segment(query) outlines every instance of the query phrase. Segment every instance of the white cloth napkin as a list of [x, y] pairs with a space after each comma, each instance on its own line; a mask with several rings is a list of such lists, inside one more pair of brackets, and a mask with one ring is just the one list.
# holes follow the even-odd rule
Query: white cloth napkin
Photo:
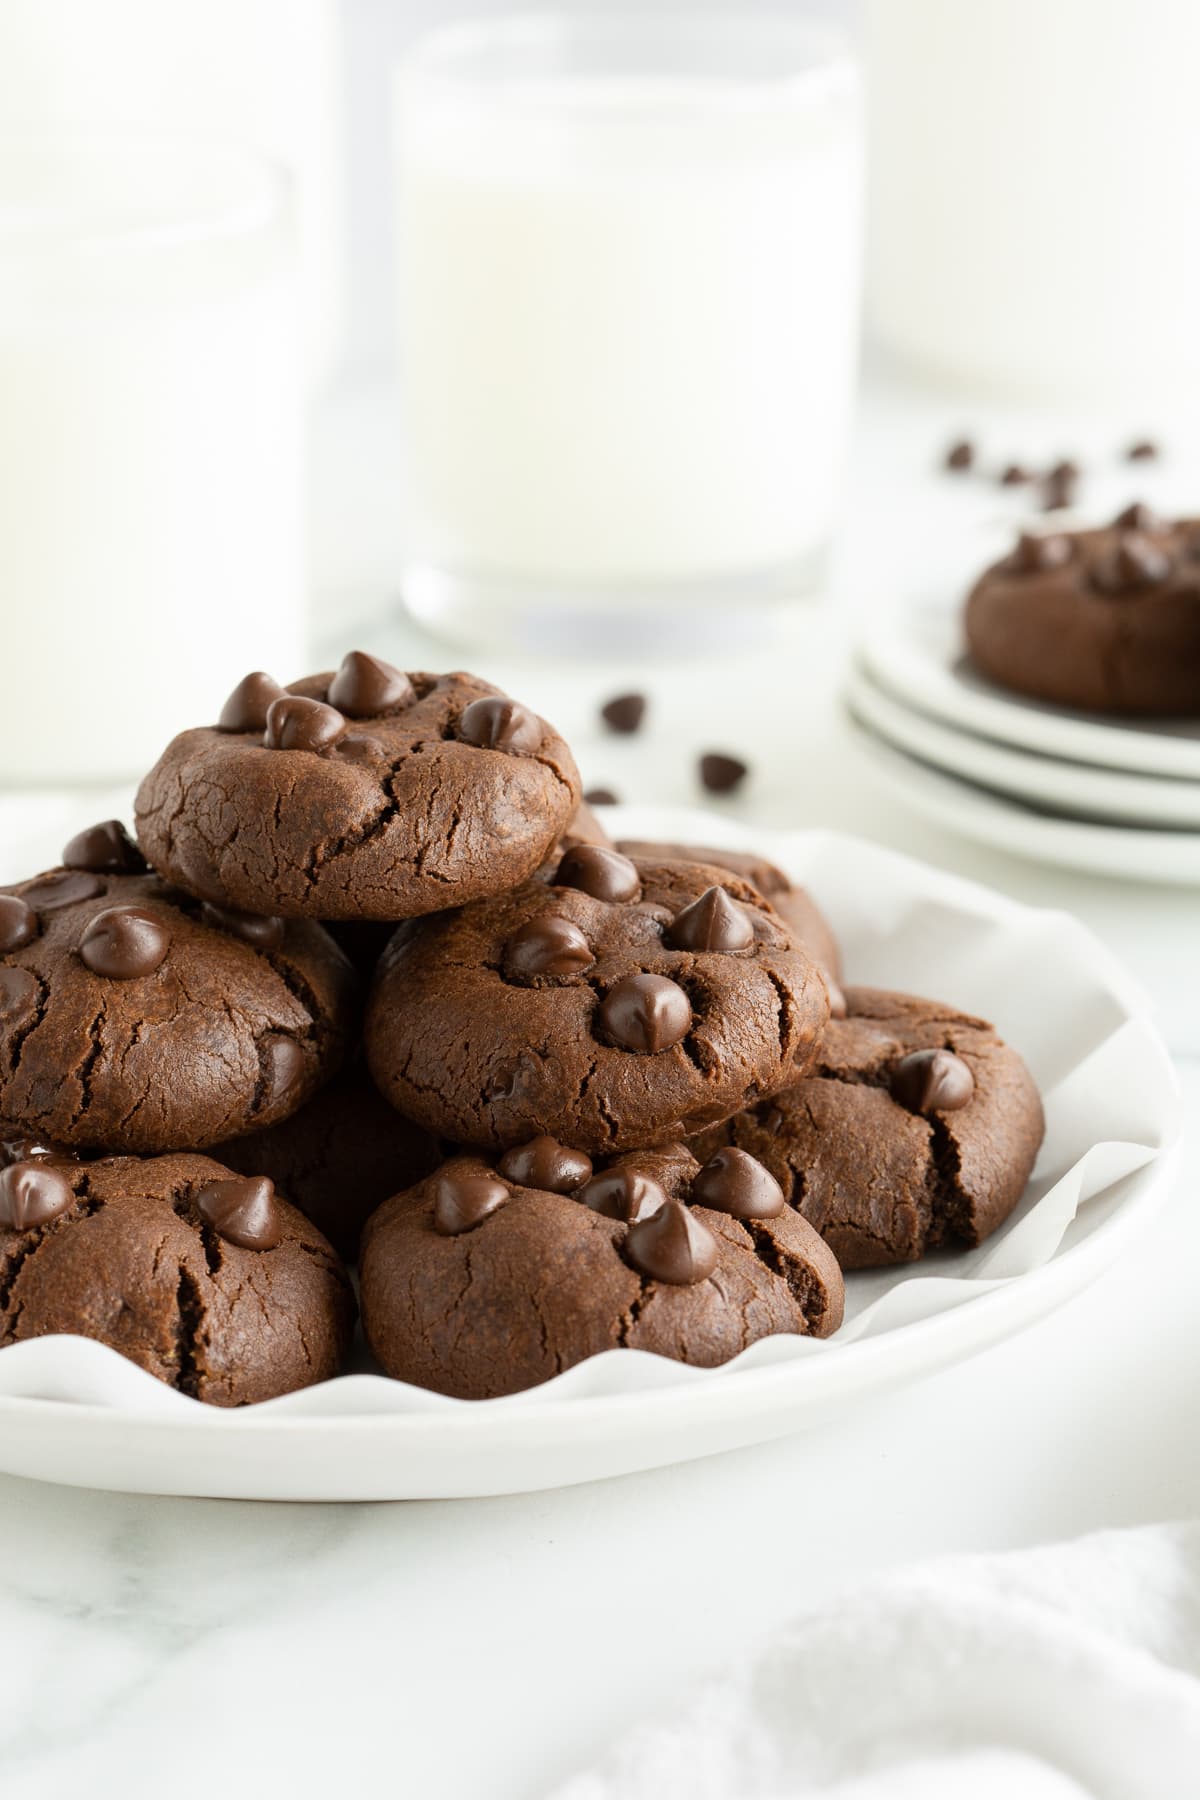
[[745, 1664], [706, 1685], [683, 1713], [663, 1723], [638, 1728], [622, 1741], [601, 1768], [570, 1780], [554, 1800], [789, 1800], [794, 1795], [856, 1800], [1180, 1800], [1200, 1794], [1200, 1525], [1175, 1525], [1101, 1534], [1072, 1543], [1005, 1555], [947, 1559], [865, 1584], [800, 1614]]

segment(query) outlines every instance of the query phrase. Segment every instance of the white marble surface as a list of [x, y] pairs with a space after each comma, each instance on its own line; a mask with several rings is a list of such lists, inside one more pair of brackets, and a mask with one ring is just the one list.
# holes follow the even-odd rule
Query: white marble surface
[[[1200, 1512], [1200, 1315], [1193, 1300], [1200, 1249], [1200, 1127], [1194, 1124], [1176, 1193], [1136, 1254], [1052, 1318], [971, 1362], [818, 1430], [702, 1464], [531, 1498], [405, 1505], [284, 1507], [121, 1498], [0, 1479], [0, 1667], [0, 1791], [6, 1800], [91, 1796], [324, 1795], [332, 1788], [461, 1800], [526, 1800], [604, 1747], [614, 1730], [738, 1653], [803, 1600], [869, 1570], [944, 1550], [997, 1548]], [[748, 635], [717, 662], [591, 665], [586, 671], [487, 665], [555, 719], [577, 743], [586, 776], [635, 797], [695, 801], [691, 757], [702, 746], [749, 751], [756, 772], [736, 814], [779, 823], [839, 823], [1045, 904], [1077, 910], [1141, 975], [1180, 1061], [1190, 1119], [1200, 1118], [1200, 997], [1193, 896], [1074, 876], [974, 850], [912, 818], [875, 788], [835, 724], [836, 671], [850, 609], [903, 578], [941, 523], [1015, 504], [980, 487], [952, 489], [926, 472], [952, 416], [880, 395], [868, 413], [832, 602], [800, 613], [783, 645], [755, 652]], [[384, 526], [355, 539], [360, 561], [339, 565], [330, 547], [355, 517], [330, 501], [341, 525], [325, 534], [326, 634], [345, 644], [387, 591], [392, 550]], [[633, 683], [654, 695], [653, 735], [621, 744], [594, 731], [594, 703]], [[1037, 454], [1039, 422], [992, 421], [997, 456]], [[398, 624], [369, 633], [374, 647], [400, 646], [408, 633]], [[1113, 473], [1117, 500], [1154, 486]]]

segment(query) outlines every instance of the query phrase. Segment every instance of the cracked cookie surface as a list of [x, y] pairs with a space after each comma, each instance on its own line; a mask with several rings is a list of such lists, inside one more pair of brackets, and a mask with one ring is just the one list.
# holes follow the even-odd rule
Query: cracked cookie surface
[[[1018, 1053], [1002, 1041], [990, 1024], [930, 1000], [850, 985], [846, 990], [848, 1017], [829, 1021], [811, 1075], [775, 1098], [692, 1140], [697, 1156], [711, 1155], [720, 1144], [741, 1147], [770, 1170], [795, 1208], [821, 1233], [846, 1269], [906, 1263], [942, 1246], [977, 1245], [1008, 1218], [1024, 1193], [1044, 1132], [1043, 1108], [1035, 1083]], [[927, 1113], [912, 1110], [919, 1099], [903, 1076], [922, 1059], [940, 1050], [970, 1071], [959, 1092], [947, 1092], [952, 1105], [940, 1108], [933, 1092]]]
[[298, 1108], [339, 1065], [353, 1008], [355, 977], [344, 957], [319, 926], [305, 921], [237, 921], [244, 929], [266, 929], [269, 942], [257, 944], [208, 922], [205, 908], [150, 874], [130, 874], [64, 868], [0, 891], [0, 912], [11, 907], [14, 920], [0, 929], [0, 1114], [21, 1131], [68, 1145], [137, 1153], [203, 1146], [281, 1118]]
[[[503, 1174], [504, 1158], [458, 1157], [412, 1190], [389, 1201], [367, 1222], [360, 1280], [364, 1328], [374, 1354], [391, 1376], [466, 1399], [520, 1392], [602, 1351], [628, 1346], [705, 1367], [720, 1365], [763, 1336], [780, 1333], [829, 1336], [841, 1322], [844, 1290], [836, 1259], [806, 1222], [785, 1206], [776, 1217], [741, 1219], [691, 1200], [698, 1163], [681, 1145], [655, 1152], [633, 1151], [594, 1173], [628, 1180], [633, 1193], [649, 1190], [689, 1218], [710, 1247], [711, 1272], [696, 1280], [658, 1280], [631, 1262], [629, 1239], [643, 1225], [593, 1209], [582, 1183], [566, 1193], [526, 1185]], [[498, 1202], [473, 1226], [448, 1233], [439, 1221], [439, 1185], [448, 1179], [465, 1193], [481, 1182]]]
[[[481, 1148], [501, 1148], [545, 1132], [590, 1152], [606, 1152], [677, 1140], [784, 1086], [809, 1063], [829, 1008], [822, 974], [757, 890], [724, 869], [684, 863], [636, 863], [600, 846], [577, 846], [550, 881], [536, 880], [493, 900], [401, 927], [381, 961], [367, 1006], [367, 1055], [376, 1084], [398, 1110], [441, 1138]], [[681, 916], [702, 900], [702, 918]]]
[[[190, 893], [253, 912], [328, 920], [399, 920], [461, 904], [524, 881], [545, 860], [577, 807], [581, 785], [570, 750], [553, 728], [470, 673], [406, 675], [360, 657], [395, 678], [380, 698], [361, 692], [351, 711], [339, 712], [328, 697], [343, 695], [354, 652], [339, 669], [279, 688], [265, 677], [248, 699], [244, 681], [226, 706], [227, 724], [181, 732], [142, 783], [135, 806], [138, 838], [151, 863]], [[318, 710], [296, 717], [285, 709], [298, 700]], [[271, 691], [284, 710], [272, 713]]]
[[[275, 1241], [259, 1250], [232, 1242], [206, 1221], [201, 1207], [204, 1191], [232, 1173], [208, 1157], [178, 1154], [154, 1158], [107, 1158], [92, 1162], [56, 1161], [48, 1166], [56, 1182], [65, 1182], [61, 1212], [22, 1231], [0, 1221], [0, 1345], [63, 1332], [102, 1341], [176, 1390], [217, 1406], [234, 1406], [267, 1399], [331, 1377], [339, 1371], [348, 1347], [355, 1311], [351, 1288], [337, 1256], [315, 1227], [280, 1197], [269, 1198]], [[25, 1162], [0, 1172], [0, 1182], [48, 1165]]]

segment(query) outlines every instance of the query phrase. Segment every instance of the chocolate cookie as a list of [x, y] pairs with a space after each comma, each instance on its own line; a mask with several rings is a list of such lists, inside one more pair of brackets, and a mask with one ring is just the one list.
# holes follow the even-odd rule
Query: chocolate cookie
[[728, 1144], [746, 1150], [772, 1172], [795, 1207], [820, 1232], [846, 1269], [909, 1262], [942, 1245], [977, 1245], [1007, 1219], [1023, 1194], [1045, 1131], [1041, 1100], [1024, 1062], [987, 1023], [930, 1001], [875, 989], [848, 987], [848, 1017], [828, 1024], [813, 1072], [797, 1086], [695, 1139], [692, 1147], [703, 1157]]
[[75, 1146], [134, 1153], [203, 1146], [255, 1126], [271, 1124], [297, 1109], [340, 1064], [356, 986], [350, 966], [318, 925], [238, 916], [196, 902], [145, 873], [109, 872], [97, 850], [84, 868], [77, 841], [67, 849], [75, 864], [0, 891], [0, 1114], [21, 1131]]
[[481, 1398], [527, 1389], [602, 1351], [627, 1346], [702, 1366], [718, 1366], [764, 1336], [783, 1332], [828, 1337], [841, 1323], [844, 1289], [835, 1257], [803, 1220], [786, 1206], [776, 1182], [749, 1158], [725, 1155], [703, 1169], [682, 1146], [631, 1154], [595, 1171], [588, 1157], [544, 1137], [495, 1159], [458, 1156], [412, 1190], [388, 1201], [366, 1225], [361, 1269], [362, 1319], [370, 1347], [388, 1374], [453, 1396]]
[[979, 670], [999, 685], [1040, 700], [1091, 711], [1138, 715], [1200, 716], [1200, 520], [1167, 524], [1143, 506], [1132, 506], [1108, 528], [1021, 538], [1014, 552], [985, 571], [968, 596], [965, 625], [969, 652]]
[[366, 1039], [370, 1069], [383, 1094], [403, 1113], [439, 1137], [484, 1148], [504, 1147], [544, 1131], [594, 1153], [672, 1141], [777, 1090], [808, 1065], [829, 1007], [819, 971], [755, 888], [724, 870], [695, 864], [641, 863], [599, 846], [577, 846], [564, 857], [552, 881], [532, 881], [503, 896], [400, 928], [381, 961], [367, 1007]]
[[616, 847], [637, 860], [701, 862], [727, 869], [753, 884], [772, 904], [804, 948], [827, 976], [835, 1009], [840, 1007], [841, 952], [832, 927], [807, 890], [797, 885], [778, 866], [757, 854], [710, 847], [625, 839]]
[[442, 1158], [442, 1149], [424, 1130], [401, 1117], [379, 1094], [358, 1057], [293, 1116], [275, 1125], [217, 1146], [212, 1154], [244, 1175], [267, 1176], [324, 1233], [344, 1258], [355, 1258], [364, 1221], [389, 1196], [423, 1178]]
[[153, 865], [189, 892], [226, 905], [289, 918], [401, 920], [498, 893], [529, 877], [545, 860], [580, 801], [580, 780], [567, 745], [542, 719], [471, 674], [406, 674], [361, 652], [352, 652], [337, 670], [281, 687], [263, 673], [247, 676], [230, 697], [217, 724], [182, 732], [141, 784], [136, 805], [138, 838]]
[[100, 1340], [178, 1391], [214, 1405], [233, 1406], [264, 1400], [337, 1375], [347, 1350], [354, 1318], [354, 1299], [339, 1260], [318, 1231], [264, 1181], [246, 1180], [206, 1156], [177, 1154], [148, 1159], [121, 1156], [91, 1162], [24, 1160], [0, 1168], [0, 1345], [66, 1332]]

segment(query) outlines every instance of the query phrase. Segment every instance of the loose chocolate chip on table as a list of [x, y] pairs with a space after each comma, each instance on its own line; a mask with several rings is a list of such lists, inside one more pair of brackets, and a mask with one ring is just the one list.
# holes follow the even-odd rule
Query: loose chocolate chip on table
[[39, 914], [72, 905], [80, 901], [96, 897], [106, 892], [106, 882], [93, 872], [66, 870], [49, 874], [25, 885], [21, 895]]
[[345, 719], [337, 709], [322, 702], [302, 696], [286, 694], [271, 702], [267, 712], [264, 742], [268, 749], [321, 754], [331, 749], [345, 733]]
[[88, 925], [79, 946], [80, 958], [93, 973], [115, 980], [139, 979], [153, 974], [164, 961], [170, 946], [170, 935], [163, 923], [153, 914], [137, 906], [127, 905], [108, 908], [95, 916]]
[[264, 671], [256, 671], [245, 676], [232, 692], [223, 707], [218, 722], [218, 729], [225, 732], [237, 733], [260, 731], [265, 728], [269, 706], [286, 692], [282, 686]]
[[353, 651], [347, 654], [329, 686], [327, 697], [329, 703], [347, 716], [354, 718], [381, 717], [412, 703], [416, 694], [407, 674], [388, 663], [367, 653]]
[[39, 930], [38, 918], [32, 907], [22, 898], [15, 896], [0, 896], [0, 953], [7, 953], [23, 947], [37, 937]]
[[1097, 574], [1098, 585], [1112, 593], [1139, 592], [1160, 585], [1169, 578], [1172, 568], [1171, 558], [1161, 546], [1139, 531], [1123, 532], [1116, 549], [1106, 565]]
[[702, 755], [699, 760], [700, 781], [707, 791], [720, 794], [731, 792], [739, 786], [748, 773], [748, 765], [740, 759], [724, 753], [709, 752]]
[[1027, 484], [1033, 480], [1032, 472], [1022, 465], [1015, 463], [1011, 463], [1004, 468], [999, 477], [1000, 485], [1008, 487]]
[[666, 1204], [668, 1197], [664, 1188], [653, 1178], [626, 1167], [613, 1170], [595, 1177], [579, 1189], [576, 1197], [592, 1210], [606, 1217], [632, 1224], [657, 1212]]
[[1130, 444], [1125, 453], [1127, 461], [1137, 461], [1154, 460], [1159, 456], [1160, 452], [1159, 446], [1153, 440], [1143, 439]]
[[1072, 506], [1076, 497], [1080, 471], [1074, 462], [1064, 459], [1054, 466], [1044, 477], [1042, 485], [1042, 503], [1045, 511], [1058, 510]]
[[621, 903], [634, 900], [641, 891], [640, 877], [633, 861], [618, 851], [599, 845], [582, 844], [574, 846], [564, 855], [554, 878], [554, 885], [574, 888], [597, 899], [613, 903]]
[[617, 794], [608, 788], [601, 787], [586, 790], [582, 796], [585, 803], [592, 806], [609, 805], [615, 805], [619, 803]]
[[566, 977], [576, 974], [591, 966], [595, 959], [591, 946], [581, 928], [569, 919], [555, 914], [545, 914], [522, 925], [507, 942], [504, 953], [505, 970], [514, 977], [534, 978], [539, 976]]
[[147, 868], [146, 860], [119, 820], [107, 820], [81, 831], [68, 842], [62, 854], [62, 862], [65, 868], [105, 873], [144, 873]]
[[730, 1146], [719, 1149], [699, 1171], [692, 1182], [691, 1197], [693, 1202], [741, 1219], [778, 1217], [784, 1210], [785, 1198], [781, 1186], [763, 1165], [742, 1149]]
[[1134, 502], [1122, 510], [1113, 521], [1114, 526], [1120, 529], [1152, 534], [1161, 532], [1167, 529], [1166, 523], [1150, 506], [1143, 502]]
[[609, 991], [599, 1009], [599, 1022], [606, 1035], [620, 1047], [642, 1054], [658, 1054], [681, 1042], [691, 1028], [693, 1015], [689, 997], [678, 984], [666, 977], [643, 973], [624, 978]]
[[454, 1170], [443, 1173], [438, 1179], [435, 1191], [433, 1220], [435, 1229], [440, 1235], [451, 1236], [473, 1229], [510, 1200], [510, 1191], [503, 1182], [485, 1175]]
[[656, 1213], [631, 1225], [625, 1239], [625, 1250], [629, 1259], [642, 1273], [671, 1285], [694, 1285], [708, 1278], [715, 1270], [718, 1259], [718, 1247], [713, 1233], [679, 1201], [669, 1200]]
[[636, 733], [643, 722], [647, 703], [644, 694], [633, 692], [616, 696], [601, 707], [601, 717], [613, 732], [626, 735]]
[[1013, 564], [1022, 573], [1043, 573], [1065, 565], [1072, 557], [1071, 540], [1063, 534], [1021, 533], [1013, 554]]
[[675, 948], [704, 952], [732, 953], [750, 948], [755, 940], [753, 925], [745, 910], [722, 887], [712, 886], [677, 914], [667, 929], [667, 941]]
[[232, 1177], [213, 1181], [202, 1188], [196, 1197], [196, 1207], [202, 1218], [213, 1227], [222, 1238], [238, 1247], [254, 1251], [264, 1251], [278, 1247], [283, 1237], [273, 1183], [268, 1177]]
[[969, 1103], [974, 1093], [974, 1075], [964, 1060], [949, 1050], [939, 1048], [915, 1051], [903, 1056], [893, 1065], [889, 1085], [892, 1098], [912, 1113], [923, 1114], [960, 1109]]
[[526, 707], [504, 696], [486, 696], [472, 701], [464, 710], [458, 722], [457, 736], [462, 742], [503, 752], [533, 751], [539, 748], [544, 734], [543, 721]]
[[206, 902], [201, 907], [201, 915], [205, 923], [238, 937], [260, 949], [271, 950], [281, 947], [285, 936], [285, 923], [281, 918], [247, 913]]
[[952, 444], [945, 453], [943, 463], [946, 470], [954, 472], [963, 472], [972, 468], [975, 458], [975, 446], [969, 439], [961, 439]]
[[497, 1164], [500, 1174], [516, 1184], [527, 1188], [564, 1195], [572, 1192], [591, 1178], [593, 1165], [590, 1157], [563, 1144], [551, 1137], [543, 1135], [505, 1152]]
[[67, 1211], [74, 1202], [74, 1194], [70, 1184], [63, 1175], [44, 1161], [15, 1162], [0, 1170], [0, 1227], [22, 1232], [42, 1226]]

